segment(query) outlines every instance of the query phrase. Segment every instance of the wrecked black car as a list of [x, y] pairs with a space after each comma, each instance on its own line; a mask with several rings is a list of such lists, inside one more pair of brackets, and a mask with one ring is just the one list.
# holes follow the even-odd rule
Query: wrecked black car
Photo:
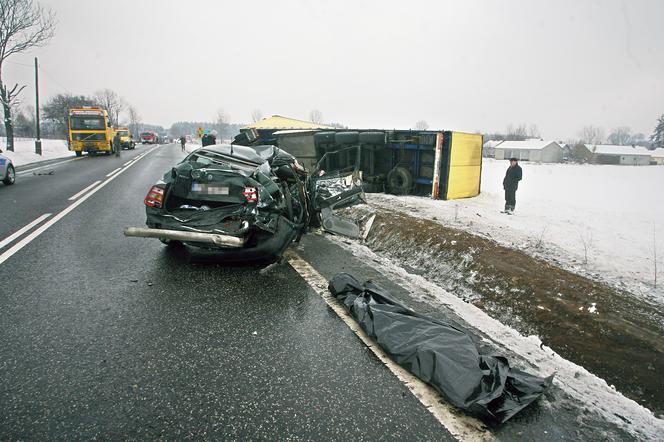
[[355, 168], [331, 173], [316, 169], [310, 176], [293, 156], [273, 145], [246, 146], [236, 145], [211, 145], [194, 151], [164, 175], [163, 179], [151, 187], [144, 200], [148, 228], [127, 228], [124, 235], [157, 238], [169, 246], [184, 244], [188, 246], [216, 250], [220, 259], [235, 262], [277, 259], [289, 245], [300, 238], [310, 226], [320, 226], [331, 232], [359, 238], [361, 234], [359, 225], [336, 216], [332, 210], [365, 201], [361, 181]]

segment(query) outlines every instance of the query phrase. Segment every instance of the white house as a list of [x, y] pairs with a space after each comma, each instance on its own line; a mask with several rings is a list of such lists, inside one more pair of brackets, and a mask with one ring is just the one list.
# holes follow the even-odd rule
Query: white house
[[487, 140], [483, 145], [483, 156], [486, 157], [493, 158], [495, 155], [495, 147], [504, 142], [504, 140]]
[[658, 148], [649, 152], [653, 161], [658, 165], [664, 165], [664, 148]]
[[629, 165], [650, 165], [652, 157], [652, 152], [646, 148], [641, 146], [605, 145], [587, 145], [586, 146], [593, 156], [593, 162], [600, 164]]
[[523, 141], [505, 141], [494, 148], [496, 159], [505, 159], [516, 158], [521, 161], [528, 161], [557, 163], [563, 161], [564, 151], [562, 147], [555, 141], [549, 141], [535, 139]]

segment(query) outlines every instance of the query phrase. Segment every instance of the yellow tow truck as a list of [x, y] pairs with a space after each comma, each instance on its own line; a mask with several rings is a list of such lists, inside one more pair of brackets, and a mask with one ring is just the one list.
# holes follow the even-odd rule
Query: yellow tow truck
[[119, 127], [114, 129], [116, 133], [120, 138], [120, 149], [128, 149], [133, 150], [135, 147], [135, 143], [132, 135], [128, 127]]
[[68, 126], [69, 150], [75, 152], [76, 156], [81, 156], [85, 151], [89, 154], [105, 153], [111, 156], [115, 151], [115, 146], [113, 146], [113, 140], [115, 135], [115, 131], [106, 110], [98, 107], [83, 107], [79, 108], [73, 108], [69, 110]]

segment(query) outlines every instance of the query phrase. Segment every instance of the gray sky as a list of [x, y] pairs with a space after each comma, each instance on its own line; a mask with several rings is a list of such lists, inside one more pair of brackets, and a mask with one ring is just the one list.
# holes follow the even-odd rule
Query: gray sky
[[[339, 122], [355, 127], [408, 128], [422, 118], [434, 129], [501, 131], [510, 123], [537, 124], [544, 137], [563, 139], [575, 136], [584, 124], [600, 125], [607, 131], [622, 124], [649, 135], [664, 107], [664, 1], [434, 1], [256, 1], [40, 0], [57, 12], [59, 24], [55, 38], [47, 46], [8, 60], [29, 65], [36, 54], [44, 70], [41, 91], [44, 98], [61, 91], [88, 95], [101, 88], [113, 88], [136, 106], [144, 121], [168, 126], [177, 120], [212, 120], [218, 108], [223, 108], [234, 122], [249, 122], [252, 109], [259, 108], [264, 115], [279, 114], [307, 120], [311, 108], [321, 109], [325, 120]], [[5, 80], [34, 84], [31, 68], [9, 63]], [[23, 98], [32, 103], [32, 89]]]

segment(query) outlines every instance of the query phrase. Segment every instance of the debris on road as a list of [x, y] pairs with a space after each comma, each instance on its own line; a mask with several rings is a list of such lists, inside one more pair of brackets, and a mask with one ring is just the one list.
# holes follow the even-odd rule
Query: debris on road
[[510, 367], [506, 357], [481, 355], [470, 336], [455, 325], [420, 315], [395, 301], [385, 289], [370, 281], [360, 284], [352, 275], [341, 273], [329, 280], [329, 290], [344, 306], [357, 321], [363, 330], [381, 346], [386, 353], [400, 365], [437, 390], [454, 405], [490, 423], [503, 423], [533, 402], [549, 388], [554, 375], [544, 378]]

